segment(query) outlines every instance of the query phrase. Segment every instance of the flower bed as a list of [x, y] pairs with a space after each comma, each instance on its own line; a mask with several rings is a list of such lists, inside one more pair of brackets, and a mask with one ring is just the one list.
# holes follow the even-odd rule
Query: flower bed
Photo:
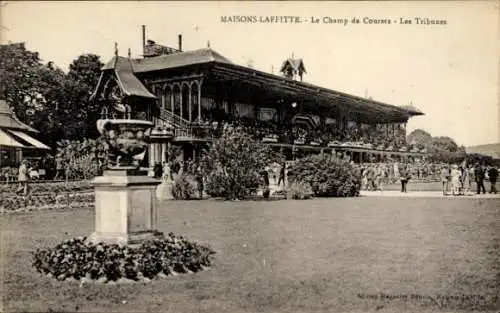
[[146, 242], [136, 248], [127, 246], [110, 245], [101, 243], [95, 244], [87, 242], [85, 237], [66, 240], [53, 248], [37, 250], [34, 254], [34, 260], [33, 265], [39, 273], [61, 280], [74, 279], [82, 281], [96, 280], [100, 282], [116, 281], [126, 279], [136, 281], [152, 279], [178, 273], [198, 272], [211, 264], [210, 256], [215, 252], [209, 248], [189, 241], [182, 237], [170, 233], [163, 238]]
[[[51, 193], [79, 192], [89, 191], [93, 190], [93, 186], [90, 181], [82, 180], [80, 181], [47, 181], [39, 182], [33, 181], [28, 184], [30, 194]], [[0, 185], [0, 194], [4, 197], [10, 195], [14, 195], [18, 193], [19, 185], [18, 183], [4, 183]]]
[[2, 196], [0, 199], [0, 214], [46, 209], [70, 208], [85, 207], [89, 207], [94, 205], [95, 196], [93, 192], [88, 192], [84, 193], [80, 192], [78, 193], [53, 193], [31, 194], [24, 196], [16, 195]]

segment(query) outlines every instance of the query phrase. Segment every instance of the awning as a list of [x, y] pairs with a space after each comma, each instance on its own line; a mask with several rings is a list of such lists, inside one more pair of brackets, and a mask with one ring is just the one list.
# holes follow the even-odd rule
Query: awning
[[296, 123], [300, 121], [303, 121], [313, 128], [317, 127], [318, 125], [312, 116], [303, 114], [296, 114], [292, 119], [292, 123]]
[[40, 149], [50, 150], [51, 148], [37, 140], [33, 138], [25, 133], [19, 131], [9, 130], [7, 131], [27, 142], [34, 147]]
[[0, 130], [0, 146], [14, 147], [19, 148], [24, 148], [26, 147], [14, 139], [5, 132], [2, 130]]

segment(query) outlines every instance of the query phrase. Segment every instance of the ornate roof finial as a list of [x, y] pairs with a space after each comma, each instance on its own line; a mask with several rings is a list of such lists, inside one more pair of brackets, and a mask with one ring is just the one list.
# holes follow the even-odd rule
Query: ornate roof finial
[[128, 57], [130, 60], [131, 56], [131, 50], [132, 49], [128, 48]]
[[114, 50], [115, 56], [118, 56], [118, 45], [116, 41], [115, 43], [115, 52]]
[[210, 48], [210, 42], [208, 39], [207, 44], [207, 48]]

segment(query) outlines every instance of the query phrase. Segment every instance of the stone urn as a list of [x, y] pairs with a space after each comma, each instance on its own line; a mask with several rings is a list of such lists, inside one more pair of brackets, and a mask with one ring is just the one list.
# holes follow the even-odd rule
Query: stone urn
[[152, 122], [144, 120], [124, 119], [102, 119], [97, 121], [97, 128], [99, 132], [104, 138], [109, 147], [110, 160], [109, 169], [137, 169], [139, 165], [134, 161], [134, 157], [144, 152], [148, 146], [148, 140], [151, 134], [151, 130], [154, 125]]

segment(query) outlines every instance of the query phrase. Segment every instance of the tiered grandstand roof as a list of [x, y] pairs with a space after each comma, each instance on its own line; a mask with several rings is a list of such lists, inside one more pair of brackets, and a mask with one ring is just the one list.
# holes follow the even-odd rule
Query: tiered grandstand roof
[[[413, 106], [396, 106], [352, 95], [289, 78], [268, 73], [233, 63], [227, 58], [209, 48], [197, 50], [173, 53], [141, 59], [133, 59], [116, 56], [103, 67], [103, 73], [113, 69], [126, 95], [151, 98], [155, 96], [141, 83], [141, 76], [154, 72], [193, 67], [204, 68], [212, 78], [225, 81], [237, 81], [241, 84], [251, 86], [267, 93], [271, 93], [276, 97], [282, 97], [288, 99], [294, 99], [294, 102], [301, 102], [304, 106], [323, 114], [340, 111], [351, 115], [361, 122], [394, 123], [403, 123], [413, 116], [424, 114]], [[99, 83], [95, 93], [102, 84]]]

